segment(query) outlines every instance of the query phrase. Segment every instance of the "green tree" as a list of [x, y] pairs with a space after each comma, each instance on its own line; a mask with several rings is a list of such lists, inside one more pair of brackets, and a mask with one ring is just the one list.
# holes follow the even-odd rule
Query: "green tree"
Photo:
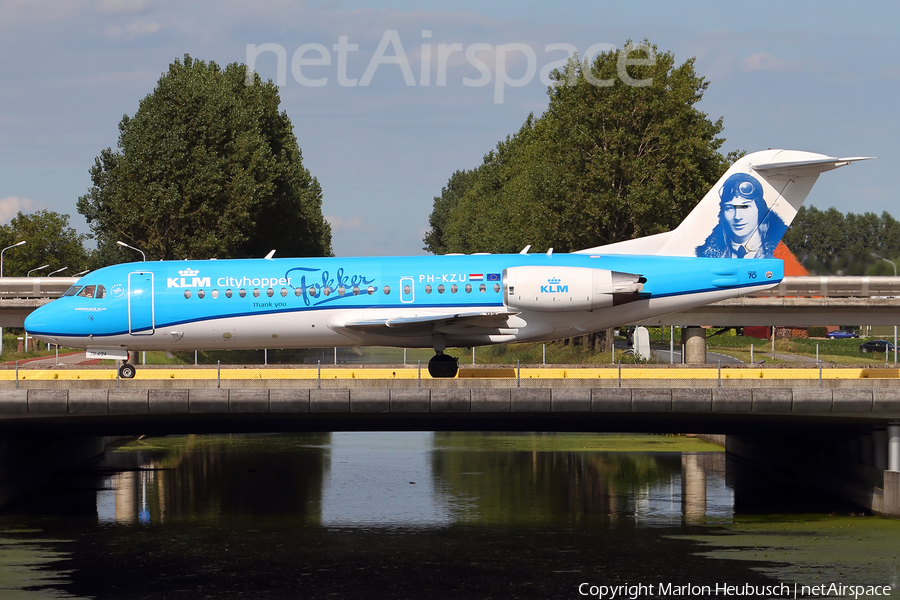
[[[530, 117], [518, 133], [499, 144], [455, 190], [452, 181], [435, 203], [430, 232], [425, 236], [426, 248], [434, 252], [511, 252], [530, 244], [537, 250], [571, 251], [665, 231], [676, 227], [737, 156], [721, 155], [723, 120], [712, 121], [696, 107], [709, 83], [695, 73], [693, 58], [678, 66], [672, 53], [662, 53], [647, 43], [639, 49], [612, 51], [598, 55], [592, 64], [572, 60], [564, 70], [553, 72], [548, 110], [537, 120]], [[652, 83], [648, 85], [630, 85], [623, 82], [621, 58], [650, 59], [653, 63], [626, 66], [627, 77]], [[446, 202], [446, 190], [452, 190], [452, 202]]]
[[824, 211], [811, 206], [803, 206], [786, 234], [784, 241], [805, 268], [815, 275], [843, 275], [850, 276], [873, 275], [893, 275], [893, 267], [880, 259], [873, 257], [872, 252], [894, 261], [900, 255], [900, 223], [886, 211], [880, 216], [873, 213], [856, 214], [852, 213], [845, 214], [832, 207]]
[[86, 217], [98, 242], [97, 259], [106, 264], [136, 259], [134, 253], [117, 252], [115, 243], [118, 239], [145, 250], [148, 259], [235, 258], [266, 255], [273, 247], [282, 256], [331, 255], [331, 231], [321, 212], [322, 193], [318, 182], [302, 164], [302, 155], [287, 114], [277, 112], [280, 101], [276, 86], [253, 75], [248, 82], [246, 67], [233, 62], [223, 70], [215, 63], [196, 60], [186, 55], [183, 62], [176, 60], [162, 76], [153, 92], [142, 100], [133, 118], [125, 115], [119, 125], [118, 150], [104, 149], [90, 171], [93, 186], [77, 202], [78, 211]]
[[0, 226], [0, 247], [5, 248], [24, 240], [27, 244], [6, 251], [3, 255], [3, 275], [7, 277], [26, 276], [28, 271], [49, 264], [47, 268], [34, 272], [32, 276], [44, 276], [58, 269], [67, 268], [57, 276], [71, 276], [88, 268], [88, 253], [83, 245], [89, 236], [85, 234], [80, 234], [73, 228], [69, 226], [69, 216], [51, 211], [42, 210], [31, 214], [19, 213], [7, 224]]

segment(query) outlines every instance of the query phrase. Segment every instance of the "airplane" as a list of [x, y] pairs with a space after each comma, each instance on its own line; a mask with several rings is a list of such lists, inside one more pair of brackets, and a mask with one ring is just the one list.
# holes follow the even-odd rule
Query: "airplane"
[[38, 340], [81, 349], [120, 360], [119, 376], [133, 378], [136, 370], [128, 358], [138, 351], [383, 346], [435, 349], [427, 369], [432, 377], [456, 377], [459, 361], [444, 352], [449, 347], [470, 347], [504, 343], [549, 341], [594, 332], [774, 287], [784, 278], [783, 261], [772, 257], [773, 250], [810, 191], [819, 174], [869, 157], [837, 158], [815, 153], [786, 150], [769, 150], [748, 154], [734, 163], [677, 228], [668, 232], [568, 253], [547, 253], [492, 254], [343, 258], [280, 258], [166, 261], [117, 264], [88, 273], [58, 299], [35, 310], [25, 321], [25, 329]]

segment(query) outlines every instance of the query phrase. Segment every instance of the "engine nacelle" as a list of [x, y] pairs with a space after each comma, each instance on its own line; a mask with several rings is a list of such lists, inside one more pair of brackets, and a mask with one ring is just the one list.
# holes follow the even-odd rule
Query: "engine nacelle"
[[503, 273], [504, 304], [511, 309], [525, 311], [589, 311], [618, 305], [639, 299], [638, 293], [643, 289], [644, 279], [639, 275], [592, 268], [580, 267], [522, 266], [505, 269]]

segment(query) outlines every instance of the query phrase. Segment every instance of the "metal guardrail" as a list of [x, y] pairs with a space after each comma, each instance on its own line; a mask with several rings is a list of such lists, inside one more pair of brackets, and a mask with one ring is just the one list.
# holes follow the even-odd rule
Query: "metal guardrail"
[[55, 298], [60, 296], [68, 289], [77, 282], [79, 278], [73, 277], [5, 277], [0, 280], [0, 299], [6, 299]]
[[799, 276], [795, 277], [787, 277], [775, 288], [751, 294], [760, 297], [801, 297], [805, 296], [822, 297], [900, 297], [900, 277], [884, 276], [872, 277]]

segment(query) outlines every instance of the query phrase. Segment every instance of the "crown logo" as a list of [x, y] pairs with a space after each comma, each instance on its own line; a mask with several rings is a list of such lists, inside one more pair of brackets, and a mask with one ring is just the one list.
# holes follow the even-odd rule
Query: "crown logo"
[[552, 285], [559, 284], [561, 280], [561, 279], [554, 277], [548, 279], [548, 283]]
[[194, 270], [189, 267], [187, 269], [178, 271], [179, 275], [183, 277], [191, 277], [196, 276], [199, 272], [198, 270]]

